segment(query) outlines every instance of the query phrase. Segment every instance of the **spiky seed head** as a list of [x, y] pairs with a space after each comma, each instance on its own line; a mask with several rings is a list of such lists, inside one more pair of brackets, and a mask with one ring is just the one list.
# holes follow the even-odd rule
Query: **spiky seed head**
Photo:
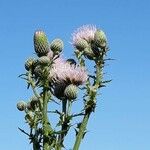
[[44, 56], [46, 56], [48, 54], [49, 50], [49, 43], [47, 38], [44, 32], [42, 31], [36, 31], [34, 34], [34, 47], [35, 51], [39, 57]]
[[25, 68], [28, 72], [30, 69], [33, 69], [33, 65], [35, 60], [34, 58], [30, 58], [26, 60], [25, 64]]
[[38, 57], [38, 61], [37, 59], [38, 64], [45, 66], [49, 64], [50, 64], [50, 58], [47, 56], [43, 56], [39, 58]]
[[17, 103], [17, 109], [20, 111], [24, 111], [25, 110], [27, 106], [26, 102], [22, 101], [21, 101]]
[[81, 40], [76, 41], [74, 44], [75, 47], [80, 51], [82, 51], [89, 46], [87, 41], [83, 39], [79, 39]]
[[72, 84], [68, 85], [65, 89], [64, 93], [65, 97], [69, 100], [73, 100], [77, 98], [77, 87], [78, 86]]
[[63, 49], [64, 45], [62, 40], [60, 39], [54, 39], [50, 44], [50, 48], [53, 52], [55, 55], [60, 53]]
[[105, 33], [101, 30], [97, 30], [95, 33], [94, 37], [94, 41], [96, 45], [97, 46], [101, 48], [104, 47], [106, 47], [107, 43], [107, 39]]

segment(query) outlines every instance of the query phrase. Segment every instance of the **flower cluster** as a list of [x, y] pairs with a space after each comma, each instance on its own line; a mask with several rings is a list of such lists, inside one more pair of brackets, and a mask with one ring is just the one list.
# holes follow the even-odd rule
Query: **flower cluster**
[[91, 25], [84, 25], [76, 30], [72, 35], [72, 43], [73, 45], [76, 49], [75, 54], [76, 52], [76, 56], [80, 55], [80, 53], [84, 53], [82, 54], [89, 59], [94, 60], [98, 58], [101, 54], [102, 51], [106, 51], [107, 49], [107, 41], [105, 33], [101, 30], [97, 29], [95, 26]]

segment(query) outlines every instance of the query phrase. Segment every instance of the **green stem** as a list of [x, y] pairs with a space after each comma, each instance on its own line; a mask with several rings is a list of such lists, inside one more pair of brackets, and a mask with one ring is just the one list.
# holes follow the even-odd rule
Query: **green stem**
[[28, 81], [32, 88], [34, 95], [38, 98], [40, 98], [40, 96], [37, 92], [35, 88], [35, 84], [32, 78], [32, 74], [31, 69], [28, 73]]
[[35, 121], [34, 128], [34, 133], [35, 131], [34, 135], [33, 146], [33, 150], [39, 150], [40, 148], [40, 142], [38, 140], [38, 133], [37, 129], [38, 129], [37, 116], [35, 114], [34, 123]]
[[74, 145], [73, 150], [79, 150], [79, 147], [82, 139], [85, 132], [88, 121], [91, 113], [87, 113], [84, 117], [81, 125], [77, 135], [76, 140]]
[[[92, 113], [93, 109], [86, 110], [86, 107], [85, 110], [85, 114], [80, 127], [78, 133], [76, 137], [76, 140], [74, 145], [73, 150], [79, 150], [79, 149], [81, 143], [81, 141], [85, 133], [87, 124], [91, 113]], [[97, 91], [99, 87], [99, 85], [102, 79], [102, 68], [99, 61], [97, 62], [96, 63], [96, 79], [89, 93], [89, 100], [88, 98], [87, 103], [91, 101], [95, 102], [93, 104], [95, 103]], [[91, 86], [90, 84], [89, 82], [89, 86]]]
[[70, 100], [68, 100], [67, 112], [67, 116], [69, 116], [71, 112], [72, 101]]
[[49, 150], [48, 138], [49, 128], [51, 130], [48, 119], [47, 112], [48, 97], [48, 92], [46, 88], [44, 88], [43, 91], [43, 107], [42, 112], [43, 116], [42, 120], [43, 130], [43, 150]]
[[66, 112], [67, 100], [65, 99], [63, 100], [62, 101], [62, 125], [61, 129], [62, 133], [59, 135], [58, 140], [58, 145], [57, 143], [58, 147], [57, 145], [57, 150], [61, 150], [61, 149], [63, 145], [64, 138], [65, 134], [64, 130], [66, 130], [65, 126]]

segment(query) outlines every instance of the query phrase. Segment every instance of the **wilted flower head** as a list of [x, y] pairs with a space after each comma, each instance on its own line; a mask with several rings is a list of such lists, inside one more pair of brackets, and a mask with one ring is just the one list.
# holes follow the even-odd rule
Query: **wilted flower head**
[[87, 41], [88, 42], [92, 41], [93, 39], [94, 41], [94, 37], [96, 30], [97, 32], [97, 28], [93, 25], [83, 25], [83, 26], [77, 29], [72, 35], [73, 37], [72, 36], [73, 44], [74, 45], [76, 45], [76, 43], [79, 43], [77, 42], [83, 39]]
[[58, 82], [64, 82], [68, 84], [74, 84], [78, 86], [79, 85], [81, 85], [86, 82], [86, 81], [88, 77], [87, 73], [85, 69], [85, 68], [77, 66], [73, 65], [75, 64], [72, 65], [68, 62], [62, 59], [63, 58], [59, 58], [54, 61], [52, 72], [53, 70], [54, 74], [54, 77], [57, 83]]

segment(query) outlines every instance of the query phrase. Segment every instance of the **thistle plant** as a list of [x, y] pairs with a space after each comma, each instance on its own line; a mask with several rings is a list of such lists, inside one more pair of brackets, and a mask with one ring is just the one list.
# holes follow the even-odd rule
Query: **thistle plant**
[[[104, 87], [106, 83], [110, 81], [103, 81], [103, 69], [105, 64], [106, 58], [106, 54], [108, 50], [108, 45], [105, 33], [101, 30], [92, 25], [85, 25], [75, 31], [72, 35], [72, 44], [74, 48], [74, 53], [76, 58], [76, 62], [74, 59], [70, 58], [66, 60], [62, 58], [63, 46], [64, 45], [62, 40], [58, 38], [53, 40], [50, 43], [46, 35], [43, 31], [36, 31], [34, 34], [34, 47], [36, 55], [35, 58], [30, 58], [26, 60], [25, 65], [26, 72], [19, 76], [27, 82], [27, 88], [32, 90], [33, 96], [26, 101], [22, 101], [22, 100], [17, 103], [17, 107], [19, 111], [23, 111], [25, 115], [24, 119], [29, 126], [29, 131], [27, 132], [20, 128], [18, 129], [28, 136], [30, 142], [33, 146], [33, 150], [61, 150], [67, 148], [67, 145], [65, 145], [65, 140], [71, 128], [75, 129], [75, 137], [73, 145], [71, 149], [74, 150], [79, 150], [80, 145], [85, 135], [87, 126], [91, 113], [95, 111], [97, 96], [100, 88]], [[73, 112], [72, 109], [75, 102], [80, 104], [83, 108], [78, 112]], [[52, 119], [51, 121], [49, 115], [57, 116], [58, 120], [55, 126]], [[77, 99], [79, 96], [78, 91], [83, 93], [82, 101]], [[53, 103], [59, 104], [57, 108], [51, 107]], [[80, 117], [79, 121], [74, 124], [75, 117]], [[91, 61], [91, 68], [94, 68], [94, 71], [89, 69], [88, 70], [88, 66]]]

